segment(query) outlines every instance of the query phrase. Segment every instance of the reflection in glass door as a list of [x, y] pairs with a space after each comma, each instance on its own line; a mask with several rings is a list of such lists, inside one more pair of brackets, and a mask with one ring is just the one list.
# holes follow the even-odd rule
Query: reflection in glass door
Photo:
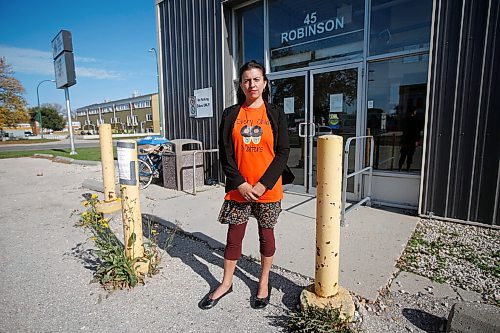
[[288, 125], [288, 130], [290, 142], [290, 154], [288, 164], [295, 176], [294, 185], [301, 185], [305, 186], [305, 166], [307, 162], [305, 159], [307, 146], [306, 142], [309, 129], [305, 126], [306, 114], [308, 99], [306, 94], [307, 78], [306, 74], [302, 72], [299, 76], [270, 78], [270, 87], [272, 99], [271, 103], [282, 107], [287, 117]]
[[[359, 67], [332, 70], [331, 68], [311, 71], [311, 79], [312, 111], [310, 120], [314, 125], [314, 134], [309, 151], [311, 152], [310, 165], [310, 175], [312, 184], [316, 184], [317, 169], [316, 166], [317, 138], [322, 135], [331, 134], [342, 136], [344, 144], [348, 138], [356, 136], [358, 132], [357, 119], [360, 102], [358, 85], [361, 81]], [[349, 157], [347, 162], [348, 172], [353, 172], [356, 168], [356, 158], [355, 141], [352, 141]], [[351, 198], [357, 196], [354, 185], [357, 179], [353, 178], [349, 178], [347, 186], [347, 190]]]

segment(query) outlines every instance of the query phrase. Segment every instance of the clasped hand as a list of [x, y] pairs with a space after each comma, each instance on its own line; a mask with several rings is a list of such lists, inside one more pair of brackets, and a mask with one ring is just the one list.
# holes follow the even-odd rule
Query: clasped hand
[[254, 202], [258, 200], [260, 196], [262, 196], [266, 190], [265, 186], [263, 185], [259, 182], [253, 186], [246, 182], [240, 185], [239, 185], [237, 189], [244, 199], [250, 202]]

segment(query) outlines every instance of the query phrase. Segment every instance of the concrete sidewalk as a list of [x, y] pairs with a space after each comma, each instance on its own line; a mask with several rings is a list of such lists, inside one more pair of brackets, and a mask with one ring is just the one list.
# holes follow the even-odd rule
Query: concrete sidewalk
[[[4, 309], [0, 314], [0, 332], [67, 332], [84, 331], [107, 332], [235, 332], [283, 332], [284, 318], [296, 307], [301, 289], [313, 281], [303, 276], [314, 277], [314, 199], [288, 193], [284, 201], [284, 210], [276, 231], [278, 247], [275, 264], [285, 269], [274, 268], [271, 274], [272, 294], [270, 306], [261, 311], [251, 309], [251, 303], [257, 288], [259, 265], [251, 260], [240, 260], [234, 282], [234, 291], [209, 312], [198, 309], [198, 302], [208, 291], [216, 286], [222, 275], [222, 251], [218, 250], [224, 248], [226, 227], [215, 221], [223, 198], [223, 188], [212, 188], [195, 196], [152, 185], [141, 193], [141, 207], [144, 214], [168, 226], [178, 225], [187, 233], [206, 241], [208, 245], [177, 233], [173, 246], [163, 259], [161, 273], [133, 290], [106, 294], [98, 284], [90, 283], [95, 265], [89, 255], [88, 235], [81, 229], [73, 226], [83, 208], [81, 204], [83, 193], [92, 192], [81, 186], [88, 179], [101, 180], [101, 167], [56, 163], [45, 159], [20, 158], [0, 160], [0, 187], [4, 195], [0, 211], [0, 261], [2, 265], [0, 272], [0, 299]], [[340, 283], [355, 294], [374, 300], [378, 290], [386, 284], [395, 270], [395, 262], [415, 225], [416, 218], [363, 207], [348, 218], [349, 226], [342, 230]], [[257, 232], [254, 224], [248, 228], [243, 253], [258, 258]], [[122, 232], [121, 218], [113, 219], [111, 227], [117, 234]]]
[[[408, 240], [418, 221], [417, 217], [405, 215], [369, 207], [360, 207], [347, 215], [348, 226], [341, 228], [340, 272], [340, 284], [352, 292], [369, 300], [375, 300], [380, 289], [386, 286], [397, 270], [395, 266]], [[218, 186], [210, 188], [195, 195], [169, 190], [153, 185], [142, 191], [141, 202], [142, 212], [150, 215], [159, 220], [178, 225], [182, 230], [208, 242], [213, 248], [224, 248], [227, 227], [216, 222], [224, 195], [224, 189]], [[277, 250], [273, 264], [290, 271], [314, 278], [315, 252], [315, 221], [316, 199], [309, 196], [285, 192], [283, 203], [283, 210], [276, 228], [276, 242]], [[247, 228], [243, 246], [243, 253], [254, 258], [260, 258], [257, 227], [255, 219]]]

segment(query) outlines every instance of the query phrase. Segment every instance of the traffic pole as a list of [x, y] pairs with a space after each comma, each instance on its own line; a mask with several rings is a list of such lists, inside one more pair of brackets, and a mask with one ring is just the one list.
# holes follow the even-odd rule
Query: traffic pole
[[96, 212], [106, 214], [112, 213], [121, 209], [121, 205], [119, 201], [117, 201], [115, 177], [115, 168], [112, 141], [111, 124], [101, 124], [99, 127], [99, 133], [101, 157], [101, 163], [103, 178], [104, 200], [96, 204]]
[[316, 234], [315, 284], [304, 289], [300, 296], [301, 308], [304, 309], [308, 306], [313, 305], [322, 308], [329, 306], [339, 309], [341, 314], [345, 318], [354, 318], [354, 303], [348, 291], [339, 285], [340, 241], [340, 222], [342, 203], [341, 197], [342, 175], [342, 150], [343, 140], [341, 136], [331, 135], [325, 135], [318, 138], [317, 147], [317, 184]]
[[144, 257], [143, 235], [142, 228], [142, 221], [139, 192], [138, 177], [137, 143], [133, 140], [121, 140], [117, 142], [117, 152], [119, 172], [119, 177], [121, 197], [125, 252], [126, 256], [133, 259], [139, 258], [140, 259], [134, 267], [137, 272], [142, 274], [146, 274], [148, 270], [148, 261]]

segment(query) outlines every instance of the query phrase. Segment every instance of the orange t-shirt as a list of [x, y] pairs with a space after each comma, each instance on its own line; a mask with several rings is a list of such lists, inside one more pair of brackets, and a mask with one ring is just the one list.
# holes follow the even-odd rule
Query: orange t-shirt
[[[265, 104], [258, 108], [250, 108], [243, 106], [241, 107], [233, 128], [232, 134], [232, 138], [236, 164], [240, 173], [246, 181], [252, 186], [256, 184], [263, 175], [275, 157], [274, 148], [274, 137], [271, 124], [267, 116]], [[280, 177], [273, 188], [266, 190], [257, 202], [263, 203], [280, 201], [283, 197]], [[225, 199], [240, 202], [247, 202], [236, 188], [226, 194]]]

